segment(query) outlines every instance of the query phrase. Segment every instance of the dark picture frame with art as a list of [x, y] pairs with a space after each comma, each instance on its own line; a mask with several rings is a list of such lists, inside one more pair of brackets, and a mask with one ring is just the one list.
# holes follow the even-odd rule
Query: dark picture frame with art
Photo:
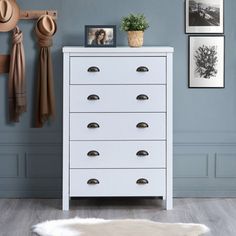
[[186, 34], [223, 34], [224, 32], [224, 0], [186, 0], [185, 3], [185, 30]]
[[196, 36], [189, 36], [189, 88], [225, 88], [225, 36], [221, 35], [216, 35], [212, 36], [212, 35], [207, 36], [201, 35]]
[[116, 47], [116, 26], [114, 25], [86, 25], [85, 28], [85, 47]]

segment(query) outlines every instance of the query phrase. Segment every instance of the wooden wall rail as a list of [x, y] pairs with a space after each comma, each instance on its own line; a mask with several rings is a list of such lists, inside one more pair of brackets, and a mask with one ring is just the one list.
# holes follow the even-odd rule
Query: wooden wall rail
[[49, 15], [53, 17], [55, 20], [57, 17], [57, 11], [53, 10], [45, 10], [39, 11], [35, 10], [37, 11], [27, 10], [21, 10], [20, 15], [20, 19], [27, 20], [34, 19], [38, 19], [40, 16], [45, 15]]

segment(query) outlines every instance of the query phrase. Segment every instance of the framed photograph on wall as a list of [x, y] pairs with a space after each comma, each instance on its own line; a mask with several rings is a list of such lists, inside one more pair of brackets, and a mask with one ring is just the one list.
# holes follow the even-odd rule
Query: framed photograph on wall
[[116, 47], [116, 26], [114, 25], [86, 25], [85, 28], [85, 47]]
[[224, 32], [224, 0], [186, 0], [186, 11], [185, 15], [186, 19], [186, 33], [197, 34], [205, 33], [208, 34], [214, 33], [215, 34], [223, 34]]
[[225, 53], [225, 40], [224, 36], [189, 36], [189, 88], [225, 88], [225, 80], [224, 75], [225, 67], [224, 69], [225, 59], [224, 55]]

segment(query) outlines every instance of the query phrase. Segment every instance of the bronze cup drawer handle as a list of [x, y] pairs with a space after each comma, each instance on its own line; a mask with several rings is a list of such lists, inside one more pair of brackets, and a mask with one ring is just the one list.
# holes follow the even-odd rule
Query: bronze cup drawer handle
[[88, 124], [87, 128], [91, 129], [95, 129], [100, 127], [99, 124], [95, 123], [92, 123]]
[[94, 151], [89, 151], [87, 154], [87, 156], [92, 157], [96, 157], [100, 155], [98, 151], [96, 151], [92, 150]]
[[140, 157], [143, 156], [141, 157], [147, 156], [150, 154], [148, 152], [144, 150], [139, 150], [141, 151], [138, 151], [136, 155]]
[[100, 182], [96, 179], [91, 179], [87, 181], [87, 184], [90, 185], [98, 185], [99, 183]]
[[146, 179], [142, 178], [140, 180], [139, 178], [136, 182], [136, 184], [143, 185], [145, 185], [149, 183], [150, 182]]
[[92, 101], [100, 100], [100, 97], [97, 95], [93, 94], [89, 96], [88, 96], [87, 100]]
[[149, 69], [145, 66], [141, 66], [139, 67], [138, 67], [136, 71], [139, 72], [149, 72]]
[[100, 69], [98, 67], [94, 66], [91, 67], [87, 69], [89, 70], [87, 70], [88, 72], [93, 73], [100, 72]]
[[139, 122], [141, 123], [138, 123], [136, 127], [139, 128], [143, 128], [141, 129], [146, 128], [150, 127], [149, 126], [148, 124], [144, 122]]
[[140, 100], [148, 100], [149, 98], [147, 95], [143, 94], [140, 95], [136, 97], [138, 98], [135, 99]]

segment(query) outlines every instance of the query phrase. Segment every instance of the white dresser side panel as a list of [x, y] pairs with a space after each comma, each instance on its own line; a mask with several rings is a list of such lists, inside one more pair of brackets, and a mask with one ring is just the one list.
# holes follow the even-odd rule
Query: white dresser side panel
[[69, 64], [70, 62], [69, 53], [64, 53], [63, 68], [63, 119], [63, 210], [69, 210], [69, 84], [70, 68]]
[[167, 182], [166, 191], [166, 209], [168, 210], [173, 208], [173, 55], [172, 53], [168, 53], [167, 60], [167, 82], [168, 80], [167, 89], [167, 161], [167, 165], [166, 184]]

